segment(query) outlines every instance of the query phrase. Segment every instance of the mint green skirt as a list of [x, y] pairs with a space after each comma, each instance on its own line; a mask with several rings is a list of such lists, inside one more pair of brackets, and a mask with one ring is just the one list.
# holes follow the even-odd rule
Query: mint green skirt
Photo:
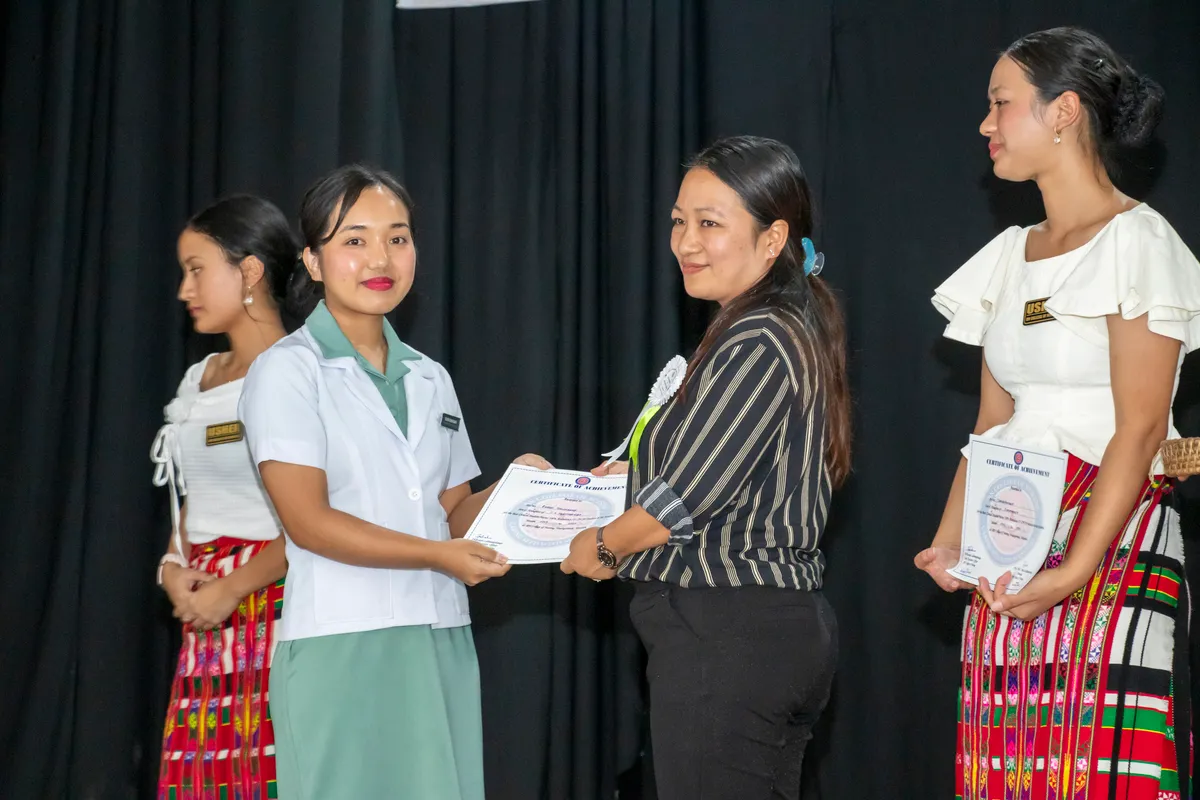
[[436, 630], [428, 626], [403, 627], [279, 642], [272, 664], [269, 704], [275, 727], [279, 797], [285, 800], [360, 800], [364, 798], [388, 798], [394, 800], [483, 800], [482, 729], [478, 665], [470, 626]]

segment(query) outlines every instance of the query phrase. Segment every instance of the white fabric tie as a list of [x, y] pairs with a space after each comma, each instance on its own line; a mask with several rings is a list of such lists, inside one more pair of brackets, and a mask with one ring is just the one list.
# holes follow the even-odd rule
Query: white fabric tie
[[180, 497], [186, 496], [187, 492], [181, 465], [181, 458], [177, 436], [178, 428], [176, 424], [168, 422], [159, 429], [152, 446], [150, 456], [155, 466], [153, 484], [158, 487], [167, 486], [170, 492], [173, 539], [177, 552], [183, 557], [180, 517], [181, 513]]

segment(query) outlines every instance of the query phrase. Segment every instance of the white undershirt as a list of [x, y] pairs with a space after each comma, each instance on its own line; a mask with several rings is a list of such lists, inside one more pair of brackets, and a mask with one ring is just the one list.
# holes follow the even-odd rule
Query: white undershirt
[[176, 518], [180, 496], [187, 496], [187, 512], [185, 524], [190, 544], [203, 544], [224, 536], [257, 541], [274, 540], [279, 534], [281, 526], [260, 480], [244, 437], [224, 444], [208, 444], [208, 427], [238, 421], [238, 405], [244, 380], [238, 379], [202, 392], [199, 386], [210, 356], [189, 368], [179, 387], [176, 398], [163, 410], [166, 422], [159, 432], [151, 455], [156, 467], [154, 483], [171, 487], [173, 524]]

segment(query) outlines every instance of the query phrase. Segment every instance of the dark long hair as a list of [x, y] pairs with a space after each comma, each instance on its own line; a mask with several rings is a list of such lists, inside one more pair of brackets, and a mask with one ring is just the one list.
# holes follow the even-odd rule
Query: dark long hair
[[[388, 172], [359, 164], [349, 164], [335, 169], [312, 184], [304, 195], [300, 211], [300, 228], [304, 245], [316, 254], [329, 242], [363, 192], [373, 187], [382, 187], [391, 193], [404, 204], [411, 218], [413, 207], [411, 196], [400, 182]], [[312, 280], [302, 260], [294, 260], [289, 295], [289, 304], [295, 314], [304, 320], [324, 295], [323, 284]], [[410, 235], [415, 236], [415, 224], [410, 218]]]
[[231, 265], [237, 265], [246, 258], [254, 255], [263, 262], [268, 292], [282, 311], [287, 294], [287, 287], [295, 265], [299, 249], [294, 235], [284, 214], [271, 202], [253, 195], [239, 194], [222, 198], [194, 215], [185, 227], [211, 239], [220, 247]]
[[812, 353], [819, 368], [825, 403], [825, 460], [834, 487], [840, 486], [850, 474], [852, 433], [850, 401], [846, 364], [845, 323], [839, 304], [828, 284], [816, 275], [805, 276], [802, 239], [813, 235], [814, 204], [806, 176], [797, 156], [788, 146], [772, 139], [744, 136], [719, 139], [694, 157], [686, 166], [690, 169], [706, 169], [732, 189], [757, 223], [759, 233], [778, 220], [788, 223], [788, 240], [769, 270], [756, 284], [725, 305], [711, 322], [690, 361], [684, 383], [685, 392], [711, 348], [737, 319], [753, 311], [769, 309], [778, 313], [792, 332], [797, 345]]
[[1041, 103], [1049, 103], [1068, 91], [1076, 92], [1088, 118], [1088, 143], [1110, 175], [1116, 174], [1120, 150], [1141, 146], [1149, 140], [1162, 115], [1164, 92], [1156, 82], [1137, 72], [1099, 36], [1079, 28], [1061, 27], [1028, 34], [1010, 45], [1003, 53], [1021, 66], [1028, 80], [1036, 89]]

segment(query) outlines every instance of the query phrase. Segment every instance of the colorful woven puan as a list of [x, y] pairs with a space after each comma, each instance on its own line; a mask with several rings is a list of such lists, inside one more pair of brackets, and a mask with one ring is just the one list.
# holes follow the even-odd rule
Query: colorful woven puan
[[[267, 800], [277, 797], [273, 730], [268, 703], [269, 671], [275, 644], [274, 633], [283, 606], [283, 579], [245, 598], [233, 614], [219, 629], [203, 632], [186, 625], [165, 723], [158, 800]], [[269, 542], [222, 538], [210, 544], [193, 546], [191, 568], [222, 576], [227, 575], [263, 549]]]

